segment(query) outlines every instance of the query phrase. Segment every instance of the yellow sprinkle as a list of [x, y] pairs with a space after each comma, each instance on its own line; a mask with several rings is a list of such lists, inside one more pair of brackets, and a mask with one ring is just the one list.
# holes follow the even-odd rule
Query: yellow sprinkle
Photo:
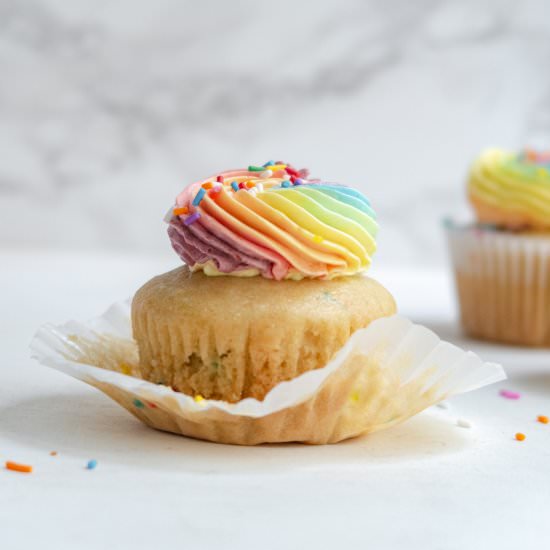
[[323, 242], [325, 240], [319, 235], [314, 235], [312, 239], [313, 239], [314, 242], [319, 243]]
[[123, 362], [121, 364], [120, 362], [119, 368], [122, 373], [126, 375], [131, 375], [132, 371], [132, 368], [127, 364]]
[[271, 170], [272, 172], [276, 172], [274, 171], [285, 169], [287, 165], [283, 164], [278, 164], [280, 165], [275, 165], [269, 166], [269, 170]]
[[360, 397], [359, 392], [360, 391], [354, 391], [350, 396], [350, 400], [355, 403], [359, 402]]
[[199, 403], [204, 401], [204, 397], [199, 394], [198, 394], [194, 396], [194, 398], [195, 402]]

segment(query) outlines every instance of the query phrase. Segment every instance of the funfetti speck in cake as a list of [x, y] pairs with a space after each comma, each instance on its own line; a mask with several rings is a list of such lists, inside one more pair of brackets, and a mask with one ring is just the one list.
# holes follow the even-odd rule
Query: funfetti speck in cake
[[353, 275], [366, 270], [376, 249], [375, 239], [378, 229], [375, 213], [366, 197], [360, 192], [347, 186], [310, 179], [307, 169], [297, 170], [289, 164], [271, 161], [263, 165], [222, 172], [188, 186], [177, 197], [175, 206], [168, 211], [169, 233], [174, 249], [192, 271], [202, 270], [207, 275], [255, 276], [259, 274], [266, 278], [277, 280], [311, 278], [328, 279], [344, 275]]

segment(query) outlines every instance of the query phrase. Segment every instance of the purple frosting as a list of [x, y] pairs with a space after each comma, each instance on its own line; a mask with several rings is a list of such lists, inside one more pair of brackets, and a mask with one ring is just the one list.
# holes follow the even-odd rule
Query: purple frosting
[[190, 225], [186, 225], [177, 217], [173, 217], [169, 223], [168, 232], [172, 246], [181, 259], [191, 267], [197, 264], [203, 264], [210, 260], [214, 262], [218, 270], [222, 273], [229, 273], [254, 268], [258, 269], [265, 277], [272, 278], [272, 264], [269, 260], [244, 253], [225, 241], [214, 235], [199, 223], [196, 222]]

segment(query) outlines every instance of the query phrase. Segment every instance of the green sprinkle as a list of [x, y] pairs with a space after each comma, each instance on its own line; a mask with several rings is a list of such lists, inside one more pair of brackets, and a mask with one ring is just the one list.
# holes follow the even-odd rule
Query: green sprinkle
[[138, 399], [134, 399], [133, 402], [134, 405], [138, 408], [144, 408], [144, 403]]
[[262, 166], [257, 166], [251, 165], [249, 166], [248, 167], [248, 171], [255, 172], [262, 172], [266, 170], [266, 168]]

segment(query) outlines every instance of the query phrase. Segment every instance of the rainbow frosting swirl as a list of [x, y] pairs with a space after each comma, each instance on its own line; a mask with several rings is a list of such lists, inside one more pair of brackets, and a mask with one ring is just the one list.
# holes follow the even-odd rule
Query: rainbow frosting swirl
[[471, 169], [468, 187], [469, 197], [476, 211], [479, 221], [513, 229], [525, 229], [546, 230], [550, 229], [550, 152], [540, 153], [530, 150], [517, 153], [508, 152], [497, 149], [491, 149], [486, 151], [476, 160]]
[[285, 163], [271, 161], [265, 165], [227, 171], [187, 186], [176, 198], [176, 205], [167, 214], [168, 232], [174, 249], [192, 271], [201, 270], [207, 275], [260, 276], [272, 279], [330, 278], [358, 273], [368, 268], [376, 248], [375, 236], [378, 228], [372, 208], [362, 193], [346, 186], [309, 179], [307, 170], [297, 170]]

